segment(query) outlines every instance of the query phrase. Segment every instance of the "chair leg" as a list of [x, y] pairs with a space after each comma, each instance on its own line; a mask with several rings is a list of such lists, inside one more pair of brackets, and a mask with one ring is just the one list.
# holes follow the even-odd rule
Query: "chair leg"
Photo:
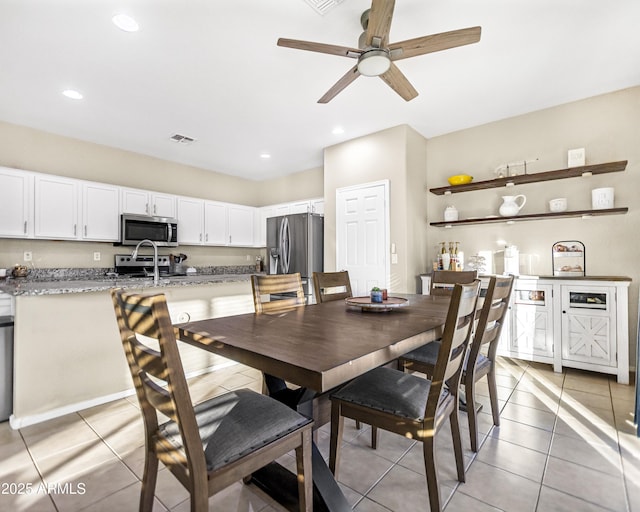
[[377, 427], [372, 425], [371, 428], [371, 448], [375, 450], [376, 448], [377, 450], [378, 436], [378, 429]]
[[147, 448], [147, 453], [146, 451], [144, 466], [139, 508], [141, 512], [150, 511], [153, 507], [157, 477], [159, 463], [155, 453]]
[[456, 405], [450, 415], [450, 424], [455, 457], [458, 479], [459, 482], [465, 482], [465, 477], [464, 462], [459, 421], [458, 404], [458, 400], [456, 400]]
[[436, 461], [435, 446], [435, 435], [431, 435], [423, 440], [423, 452], [425, 465], [427, 485], [431, 512], [441, 512], [441, 507], [440, 492], [439, 488]]
[[329, 467], [331, 472], [337, 477], [340, 454], [340, 446], [342, 442], [344, 422], [344, 418], [341, 414], [341, 404], [337, 401], [332, 402], [331, 417], [331, 425], [330, 448]]
[[487, 375], [488, 386], [491, 406], [493, 418], [493, 422], [495, 426], [500, 426], [500, 415], [497, 392], [497, 388], [495, 374], [495, 367], [492, 365], [491, 369]]
[[313, 509], [313, 491], [312, 468], [312, 455], [311, 434], [308, 429], [301, 433], [302, 441], [302, 445], [296, 448], [296, 456], [298, 481], [299, 507], [300, 512], [311, 512]]
[[477, 452], [479, 447], [477, 417], [477, 407], [475, 401], [475, 387], [473, 381], [472, 381], [465, 384], [465, 396], [467, 405], [467, 409], [469, 429], [471, 448], [473, 452]]

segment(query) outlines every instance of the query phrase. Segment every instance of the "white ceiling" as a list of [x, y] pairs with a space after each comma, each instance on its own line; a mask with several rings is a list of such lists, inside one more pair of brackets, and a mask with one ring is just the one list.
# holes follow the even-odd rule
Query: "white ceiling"
[[[275, 43], [281, 37], [357, 47], [361, 13], [370, 6], [370, 0], [345, 0], [322, 17], [303, 0], [0, 0], [0, 120], [258, 181], [321, 166], [324, 147], [400, 124], [408, 124], [427, 138], [602, 93], [640, 85], [640, 4], [639, 0], [482, 0], [397, 0], [389, 42], [478, 25], [483, 26], [480, 43], [400, 61], [397, 65], [419, 92], [418, 98], [406, 103], [379, 78], [360, 77], [326, 106], [316, 102], [354, 63], [352, 59], [279, 47]], [[141, 27], [138, 33], [126, 33], [114, 27], [110, 18], [121, 11], [135, 16]], [[168, 139], [176, 132], [197, 139], [192, 145], [177, 144]], [[60, 95], [67, 87], [81, 91], [85, 99], [76, 102]], [[338, 124], [346, 131], [340, 136], [331, 133]], [[273, 155], [269, 160], [259, 158], [264, 151]]]

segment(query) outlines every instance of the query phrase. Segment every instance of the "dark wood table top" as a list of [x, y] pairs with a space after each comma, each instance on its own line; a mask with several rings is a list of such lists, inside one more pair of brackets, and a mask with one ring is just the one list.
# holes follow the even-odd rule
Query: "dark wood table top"
[[409, 306], [386, 312], [368, 312], [346, 306], [343, 300], [301, 307], [279, 314], [248, 314], [176, 324], [176, 337], [189, 344], [207, 350], [318, 392], [325, 392], [369, 370], [392, 361], [400, 355], [440, 337], [449, 304], [450, 297], [417, 295], [392, 294], [409, 299]]

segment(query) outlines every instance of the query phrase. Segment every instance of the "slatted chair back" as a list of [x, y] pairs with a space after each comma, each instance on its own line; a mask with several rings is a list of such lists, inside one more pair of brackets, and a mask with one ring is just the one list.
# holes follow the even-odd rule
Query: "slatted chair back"
[[436, 364], [434, 370], [432, 381], [426, 406], [425, 418], [435, 418], [445, 383], [450, 390], [457, 390], [460, 383], [467, 349], [473, 333], [475, 315], [480, 286], [480, 280], [475, 280], [469, 284], [456, 284], [453, 291]]
[[[178, 425], [182, 443], [183, 451], [173, 447], [167, 442], [163, 453], [157, 455], [165, 465], [170, 466], [177, 463], [186, 467], [189, 474], [203, 479], [206, 488], [207, 469], [199, 431], [164, 294], [145, 296], [118, 290], [112, 290], [112, 297], [122, 341], [143, 416], [146, 436], [155, 436], [158, 430], [158, 413], [165, 415]], [[149, 338], [157, 342], [158, 348], [152, 347]], [[185, 478], [182, 484], [189, 488], [189, 481]]]
[[477, 271], [458, 271], [439, 270], [431, 272], [430, 295], [444, 295], [449, 296], [451, 295], [455, 284], [465, 284], [472, 283], [477, 277]]
[[[255, 311], [257, 313], [275, 313], [298, 307], [305, 306], [305, 298], [300, 273], [292, 274], [262, 275], [252, 275], [251, 279]], [[278, 300], [266, 300], [265, 297], [270, 298], [271, 295], [287, 295], [283, 298], [279, 297]]]
[[483, 345], [490, 344], [487, 353], [488, 357], [491, 361], [495, 360], [498, 342], [501, 334], [511, 295], [514, 280], [514, 276], [491, 276], [482, 308], [480, 312], [477, 326], [473, 341], [470, 349], [468, 371], [475, 366], [470, 363], [476, 361], [480, 352], [483, 348]]
[[320, 303], [338, 300], [342, 300], [353, 296], [348, 271], [341, 271], [337, 272], [313, 272], [314, 291], [316, 302]]

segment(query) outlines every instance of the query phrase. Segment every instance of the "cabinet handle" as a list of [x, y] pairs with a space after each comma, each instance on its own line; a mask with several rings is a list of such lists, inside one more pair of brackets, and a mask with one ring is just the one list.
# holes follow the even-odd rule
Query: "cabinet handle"
[[77, 236], [77, 224], [74, 224], [73, 232], [74, 236]]
[[208, 232], [205, 236], [205, 242], [208, 242]]
[[145, 205], [145, 211], [148, 215], [150, 213], [149, 206], [149, 205], [147, 202]]
[[233, 242], [232, 241], [232, 238], [230, 234], [229, 239], [229, 243]]
[[153, 211], [154, 209], [154, 216], [157, 212], [157, 204], [154, 204]]
[[202, 233], [200, 233], [199, 236], [199, 241], [202, 242]]
[[86, 238], [87, 234], [87, 225], [84, 225], [84, 235]]
[[24, 234], [27, 234], [27, 221], [24, 221]]

